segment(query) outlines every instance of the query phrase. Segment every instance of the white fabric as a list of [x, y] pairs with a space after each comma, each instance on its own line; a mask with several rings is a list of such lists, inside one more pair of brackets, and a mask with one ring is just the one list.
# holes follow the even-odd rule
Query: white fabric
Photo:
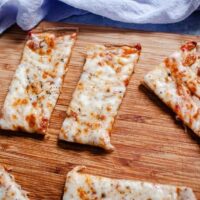
[[[169, 23], [177, 22], [182, 20], [189, 16], [192, 12], [198, 8], [200, 4], [200, 0], [0, 0], [0, 33], [16, 22], [23, 30], [28, 30], [35, 26], [39, 22], [46, 17], [52, 20], [57, 19], [61, 20], [69, 16], [80, 14], [80, 15], [85, 13], [83, 10], [109, 18], [115, 20], [123, 22], [136, 23], [150, 23], [154, 24]], [[55, 7], [57, 3], [64, 10], [68, 13], [70, 9], [70, 14], [61, 12], [57, 12], [50, 8]], [[83, 9], [78, 11], [74, 8]], [[69, 5], [75, 7], [75, 8], [68, 7]]]
[[81, 9], [86, 10], [95, 14], [101, 15], [108, 18], [119, 21], [123, 22], [136, 23], [151, 23], [155, 24], [166, 23], [171, 23], [183, 20], [184, 19], [189, 16], [192, 12], [198, 8], [200, 4], [200, 0], [60, 0], [74, 7]]

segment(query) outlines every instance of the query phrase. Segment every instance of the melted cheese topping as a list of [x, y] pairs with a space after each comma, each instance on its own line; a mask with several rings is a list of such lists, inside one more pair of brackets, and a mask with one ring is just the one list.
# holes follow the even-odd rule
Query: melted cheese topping
[[170, 57], [166, 58], [162, 64], [154, 70], [150, 72], [144, 77], [144, 81], [147, 86], [165, 103], [175, 112], [180, 119], [198, 135], [200, 136], [200, 76], [200, 59], [197, 54], [197, 44], [194, 42], [189, 42], [182, 46], [180, 50], [172, 54]]
[[195, 196], [191, 189], [186, 187], [179, 187], [167, 185], [162, 185], [144, 182], [125, 180], [113, 179], [102, 177], [85, 174], [78, 172], [85, 167], [79, 167], [74, 168], [74, 169], [68, 173], [66, 182], [64, 192], [63, 200], [67, 200], [71, 199], [76, 200], [119, 200], [132, 200], [130, 199], [139, 200], [145, 200], [149, 199], [154, 200], [196, 200]]
[[54, 34], [46, 33], [41, 34], [32, 34], [31, 38], [27, 42], [24, 48], [22, 59], [16, 71], [12, 81], [2, 109], [2, 116], [0, 116], [0, 126], [2, 129], [17, 130], [21, 130], [29, 132], [45, 133], [50, 119], [51, 114], [58, 98], [64, 75], [67, 69], [67, 65], [75, 39], [75, 34], [71, 35], [65, 35], [57, 38]]
[[12, 176], [8, 173], [7, 173], [3, 167], [0, 167], [0, 199], [3, 200], [27, 200], [29, 199], [26, 194], [17, 183], [15, 183], [13, 176]]
[[82, 74], [75, 91], [71, 102], [67, 111], [67, 116], [62, 126], [59, 138], [67, 141], [98, 146], [112, 151], [113, 147], [110, 142], [110, 135], [115, 116], [117, 115], [117, 111], [124, 95], [131, 75], [133, 72], [134, 66], [138, 60], [141, 48], [139, 44], [134, 47], [123, 46], [121, 47], [106, 47], [102, 45], [94, 45], [87, 53], [87, 59]]

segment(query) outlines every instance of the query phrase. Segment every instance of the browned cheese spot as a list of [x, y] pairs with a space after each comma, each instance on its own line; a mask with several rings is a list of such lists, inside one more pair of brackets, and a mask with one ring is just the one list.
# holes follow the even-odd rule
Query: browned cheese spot
[[14, 101], [13, 105], [14, 107], [19, 106], [25, 105], [29, 102], [28, 101], [27, 99], [16, 99], [18, 100]]
[[171, 73], [177, 76], [178, 71], [176, 59], [174, 58], [167, 58], [164, 60], [164, 64], [165, 62], [166, 67], [170, 69]]
[[27, 44], [27, 45], [30, 49], [34, 51], [36, 49], [36, 45], [35, 45], [34, 41], [29, 41]]
[[107, 88], [106, 91], [107, 92], [109, 93], [110, 92], [110, 88]]
[[42, 118], [40, 124], [40, 131], [42, 131], [44, 133], [46, 131], [48, 124], [48, 119], [46, 118]]
[[15, 196], [15, 192], [13, 190], [11, 193], [12, 198], [13, 197]]
[[44, 50], [40, 48], [41, 49], [38, 49], [37, 53], [42, 56], [43, 55], [45, 55], [45, 51]]
[[30, 69], [28, 67], [26, 70], [26, 73], [29, 73], [30, 71]]
[[96, 116], [98, 120], [100, 120], [104, 121], [106, 118], [106, 116], [104, 115], [98, 115]]
[[61, 128], [61, 133], [65, 133], [64, 128]]
[[102, 52], [100, 52], [99, 55], [101, 57], [105, 57], [105, 54]]
[[34, 114], [31, 114], [26, 116], [26, 120], [30, 128], [34, 128], [36, 124], [36, 118]]
[[84, 133], [88, 133], [89, 129], [88, 131], [88, 128], [84, 128], [84, 131], [83, 129]]
[[88, 197], [87, 193], [83, 188], [79, 187], [77, 190], [78, 193], [81, 200], [90, 200]]
[[52, 59], [52, 57], [50, 55], [48, 59], [49, 63], [50, 63]]
[[198, 76], [200, 76], [200, 68], [198, 68], [197, 73]]
[[18, 119], [17, 118], [17, 117], [14, 113], [12, 116], [13, 121], [14, 120]]
[[177, 89], [177, 92], [179, 96], [184, 96], [183, 87], [181, 84], [177, 83], [176, 85]]
[[39, 101], [43, 101], [45, 98], [45, 96], [43, 95], [39, 97], [38, 100]]
[[137, 50], [134, 48], [126, 47], [128, 48], [125, 48], [124, 47], [122, 56], [125, 57], [130, 55], [131, 54], [136, 53]]
[[[181, 80], [184, 75], [183, 73], [179, 73], [176, 60], [175, 58], [167, 58], [166, 57], [165, 62], [166, 67], [170, 69], [171, 74], [175, 77], [176, 81], [177, 89], [178, 94], [181, 96], [181, 95], [184, 96], [184, 89], [182, 85], [182, 80]], [[196, 89], [194, 83], [192, 82], [187, 82], [187, 85], [192, 92], [195, 92]]]
[[86, 176], [86, 182], [90, 188], [92, 182], [91, 181], [90, 177], [88, 176]]
[[33, 76], [35, 80], [36, 80], [38, 76], [35, 74]]
[[52, 50], [51, 49], [47, 49], [47, 53], [48, 55], [51, 54]]
[[111, 107], [109, 106], [106, 107], [107, 112], [110, 112], [111, 111]]
[[36, 107], [37, 106], [37, 102], [33, 101], [35, 102], [32, 102], [33, 107]]
[[59, 64], [59, 62], [56, 62], [55, 65], [56, 68]]
[[188, 103], [187, 102], [186, 106], [188, 110], [191, 110], [193, 106], [192, 104]]
[[197, 110], [197, 111], [193, 116], [194, 119], [197, 119], [200, 113], [200, 109]]
[[95, 130], [99, 128], [100, 126], [100, 124], [98, 123], [93, 123], [92, 125], [92, 129]]
[[24, 131], [24, 128], [21, 126], [16, 126], [14, 125], [12, 126], [13, 130], [20, 131]]
[[[117, 67], [115, 71], [117, 72], [115, 73], [120, 73], [121, 71], [121, 67]], [[121, 63], [120, 62], [120, 64], [121, 64]], [[122, 64], [123, 64], [123, 63], [122, 62]]]
[[134, 48], [135, 48], [139, 51], [143, 50], [142, 49], [141, 43], [140, 45], [139, 43], [135, 45]]
[[105, 63], [109, 66], [113, 68], [114, 68], [113, 62], [110, 60], [106, 60]]
[[183, 66], [189, 66], [193, 65], [196, 61], [196, 56], [192, 54], [188, 54], [183, 60], [182, 62]]
[[124, 80], [124, 85], [127, 87], [129, 83], [129, 79], [128, 78]]
[[75, 118], [76, 122], [77, 121], [78, 115], [77, 113], [71, 110], [70, 113], [71, 116]]
[[36, 52], [37, 53], [42, 56], [43, 55], [47, 54], [47, 55], [51, 54], [52, 50], [53, 47], [54, 49], [55, 43], [54, 39], [53, 37], [45, 36], [44, 41], [48, 46], [48, 49], [46, 50], [45, 51], [41, 45], [41, 43], [37, 44], [32, 40], [31, 39], [28, 43], [28, 46], [31, 50]]
[[183, 51], [190, 51], [194, 49], [195, 47], [196, 49], [197, 43], [198, 42], [192, 41], [188, 42], [186, 44], [182, 45], [180, 49]]
[[22, 99], [21, 102], [22, 105], [26, 105], [28, 102], [28, 100], [26, 99]]
[[50, 110], [53, 106], [50, 102], [47, 102], [47, 106]]
[[188, 82], [188, 86], [191, 92], [194, 93], [196, 92], [196, 87], [194, 82], [193, 81], [189, 81], [191, 82]]
[[99, 61], [98, 64], [98, 65], [102, 67], [102, 65], [103, 67], [105, 63], [103, 61]]
[[192, 116], [188, 116], [190, 117], [189, 124], [191, 127], [193, 123], [193, 119]]
[[96, 195], [96, 192], [92, 184], [92, 181], [90, 177], [88, 176], [86, 176], [86, 180], [85, 180], [90, 189], [91, 193], [94, 195]]
[[48, 75], [49, 74], [45, 71], [44, 70], [42, 77], [44, 79], [46, 79]]
[[79, 82], [77, 86], [77, 89], [82, 90], [83, 90], [84, 86], [82, 82]]
[[182, 190], [178, 187], [177, 186], [176, 191], [177, 195], [179, 196], [181, 191]]
[[63, 133], [63, 136], [66, 141], [68, 138], [67, 134], [65, 133]]
[[101, 198], [106, 198], [106, 194], [104, 193], [102, 193], [101, 196]]
[[66, 134], [64, 128], [61, 128], [61, 133], [64, 139], [67, 140], [68, 139], [67, 134], [67, 132]]
[[52, 72], [44, 71], [42, 76], [44, 80], [45, 79], [48, 77], [55, 78], [56, 77], [55, 72]]
[[46, 44], [51, 48], [54, 48], [55, 44], [54, 38], [52, 37], [50, 37], [46, 36], [45, 39]]
[[182, 114], [181, 113], [180, 107], [177, 103], [174, 108], [174, 112], [178, 115], [178, 118], [182, 120], [183, 118]]
[[38, 94], [42, 91], [41, 85], [40, 82], [34, 82], [30, 84], [29, 84], [26, 89], [29, 94], [31, 93]]

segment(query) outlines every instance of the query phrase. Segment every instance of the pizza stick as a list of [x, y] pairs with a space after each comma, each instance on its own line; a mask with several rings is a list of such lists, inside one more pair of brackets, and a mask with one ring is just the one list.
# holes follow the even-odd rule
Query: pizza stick
[[0, 199], [3, 200], [28, 200], [29, 198], [27, 196], [26, 192], [21, 189], [21, 186], [16, 183], [13, 176], [8, 173], [1, 165], [0, 168]]
[[151, 90], [167, 105], [176, 113], [178, 118], [182, 120], [185, 125], [192, 129], [197, 136], [200, 136], [200, 58], [197, 49], [198, 46], [196, 42], [192, 41], [181, 46], [181, 48], [165, 59], [157, 68], [145, 75], [144, 80], [144, 84]]
[[92, 145], [101, 147], [107, 150], [113, 150], [113, 147], [110, 141], [111, 132], [115, 117], [121, 103], [131, 76], [133, 72], [135, 65], [138, 61], [141, 49], [140, 44], [133, 46], [119, 46], [121, 47], [98, 45], [93, 45], [87, 52], [87, 56], [85, 64], [83, 68], [83, 72], [78, 83], [67, 111], [67, 116], [63, 123], [60, 133], [59, 138], [66, 141]]
[[6, 96], [2, 110], [0, 114], [0, 128], [15, 131], [20, 130], [33, 133], [45, 134], [48, 126], [51, 115], [57, 101], [63, 81], [63, 77], [68, 68], [67, 64], [69, 60], [72, 48], [74, 44], [76, 36], [76, 33], [59, 36], [54, 35], [56, 34], [45, 32], [47, 33], [36, 33], [31, 35], [25, 45], [22, 58], [11, 83], [9, 89], [7, 96]]
[[98, 200], [103, 200], [101, 199], [109, 200], [113, 199], [118, 200], [128, 200], [132, 199], [137, 200], [149, 200], [147, 199], [156, 200], [197, 200], [191, 188], [185, 187], [181, 187], [169, 185], [164, 185], [151, 183], [132, 180], [113, 179], [109, 178], [91, 175], [79, 172], [85, 167], [78, 166], [68, 173], [67, 176], [64, 191], [63, 200], [73, 199], [74, 200], [80, 200], [84, 199], [93, 200], [93, 199]]

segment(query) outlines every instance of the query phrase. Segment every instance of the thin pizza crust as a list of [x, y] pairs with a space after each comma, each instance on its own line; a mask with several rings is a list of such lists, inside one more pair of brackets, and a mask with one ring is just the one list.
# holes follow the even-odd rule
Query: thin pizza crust
[[92, 145], [101, 147], [107, 150], [112, 150], [113, 148], [110, 142], [110, 136], [115, 117], [124, 95], [130, 78], [133, 72], [135, 65], [138, 61], [141, 49], [141, 45], [129, 46], [122, 46], [118, 47], [112, 46], [108, 47], [103, 45], [93, 45], [87, 52], [87, 56], [81, 77], [76, 88], [67, 111], [67, 116], [63, 123], [59, 137], [61, 140], [65, 140], [69, 142], [73, 142]]
[[16, 183], [13, 176], [8, 173], [1, 165], [0, 168], [0, 199], [3, 200], [28, 200], [29, 198], [27, 196], [26, 192], [21, 189], [21, 186]]
[[180, 49], [168, 57], [162, 62], [160, 66], [156, 67], [153, 71], [149, 72], [144, 78], [144, 84], [151, 90], [167, 105], [177, 114], [177, 117], [183, 121], [185, 125], [192, 129], [196, 135], [200, 136], [200, 73], [200, 57], [198, 51], [198, 44], [193, 41], [182, 45]]
[[69, 60], [72, 48], [75, 42], [76, 34], [59, 36], [57, 37], [54, 33], [43, 33], [31, 34], [31, 36], [26, 43], [24, 49], [22, 58], [10, 85], [9, 90], [4, 102], [0, 117], [0, 129], [6, 129], [15, 131], [20, 130], [28, 132], [34, 132], [44, 134], [46, 132], [53, 109], [57, 101], [63, 81], [63, 77], [68, 68], [67, 64]]
[[86, 174], [80, 173], [80, 171], [85, 167], [79, 166], [68, 172], [64, 190], [63, 200], [73, 199], [74, 200], [81, 200], [85, 199], [90, 200], [96, 199], [94, 200], [109, 200], [113, 199], [118, 200], [128, 200], [132, 199], [137, 200], [145, 200], [149, 199], [154, 200], [195, 200], [196, 198], [191, 188], [186, 187], [182, 187], [167, 185], [156, 184], [131, 180], [126, 180], [114, 179]]

